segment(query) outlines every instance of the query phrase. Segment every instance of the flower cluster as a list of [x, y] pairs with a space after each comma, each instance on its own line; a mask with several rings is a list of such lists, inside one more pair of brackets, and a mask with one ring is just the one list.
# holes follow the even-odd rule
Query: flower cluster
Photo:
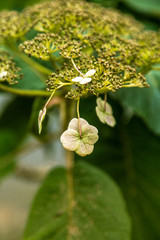
[[[145, 31], [142, 25], [130, 16], [122, 14], [116, 10], [106, 9], [98, 5], [76, 0], [76, 3], [72, 1], [57, 0], [57, 1], [41, 3], [25, 9], [21, 14], [14, 11], [12, 15], [5, 11], [0, 14], [0, 21], [1, 25], [0, 32], [1, 39], [5, 39], [20, 38], [32, 29], [40, 32], [32, 39], [21, 43], [19, 47], [21, 51], [31, 56], [50, 62], [58, 67], [57, 71], [50, 75], [47, 81], [48, 91], [57, 88], [57, 79], [65, 82], [69, 81], [73, 83], [68, 90], [65, 97], [73, 98], [77, 98], [77, 95], [96, 94], [103, 93], [107, 91], [115, 91], [122, 87], [147, 87], [148, 85], [143, 75], [151, 68], [152, 64], [156, 63], [160, 58], [160, 32]], [[73, 65], [72, 59], [81, 73], [94, 69], [96, 72], [92, 78], [78, 74]]]
[[33, 25], [32, 21], [24, 14], [14, 11], [7, 11], [5, 10], [0, 13], [0, 39], [5, 41], [6, 40], [14, 39], [18, 39], [25, 35], [31, 28]]
[[[106, 9], [97, 4], [91, 3], [81, 0], [74, 1], [54, 0], [55, 1], [44, 2], [25, 9], [20, 13], [13, 11], [3, 11], [0, 15], [0, 41], [14, 51], [22, 51], [19, 55], [23, 55], [23, 59], [27, 59], [23, 54], [33, 57], [35, 61], [28, 60], [40, 69], [40, 64], [44, 64], [43, 70], [46, 69], [43, 73], [47, 75], [47, 91], [51, 91], [51, 95], [44, 108], [40, 111], [38, 121], [40, 133], [42, 129], [42, 123], [46, 114], [47, 106], [55, 91], [63, 87], [62, 94], [67, 98], [77, 100], [77, 107], [82, 96], [93, 95], [99, 97], [99, 94], [105, 94], [110, 91], [114, 92], [123, 87], [149, 87], [144, 76], [152, 67], [152, 65], [160, 61], [160, 32], [146, 31], [143, 26], [132, 17], [112, 9]], [[70, 123], [68, 129], [61, 135], [61, 142], [66, 149], [73, 151], [82, 156], [89, 154], [93, 151], [94, 144], [98, 139], [98, 132], [96, 128], [90, 125], [78, 115], [78, 119], [73, 119]], [[14, 61], [7, 56], [0, 55], [0, 81], [15, 82], [20, 76], [18, 73], [20, 69], [16, 67]], [[97, 98], [97, 103], [96, 112], [101, 122], [113, 127], [116, 123], [111, 106], [100, 98]], [[48, 75], [53, 70], [49, 77]]]
[[93, 76], [95, 74], [96, 70], [92, 69], [90, 70], [85, 74], [80, 73], [82, 72], [79, 73], [83, 76], [79, 76], [72, 79], [73, 82], [77, 82], [81, 84], [85, 84], [91, 82], [92, 78], [90, 77]]
[[18, 83], [17, 82], [17, 80], [22, 78], [22, 74], [19, 73], [21, 69], [18, 67], [16, 67], [16, 65], [12, 58], [8, 56], [9, 55], [5, 52], [0, 52], [0, 82], [6, 81], [7, 82], [10, 84]]
[[25, 41], [24, 43], [19, 45], [20, 50], [24, 52], [29, 56], [33, 56], [40, 59], [47, 61], [49, 61], [51, 57], [51, 56], [54, 52], [58, 50], [55, 44], [55, 39], [56, 39], [59, 37], [53, 33], [51, 33], [41, 34], [43, 33], [39, 34], [32, 40]]

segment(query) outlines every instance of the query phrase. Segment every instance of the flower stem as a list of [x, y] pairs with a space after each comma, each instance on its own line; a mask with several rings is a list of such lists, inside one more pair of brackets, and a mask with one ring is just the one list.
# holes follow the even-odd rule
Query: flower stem
[[83, 73], [78, 69], [73, 59], [71, 59], [73, 65], [75, 69], [79, 72], [82, 77], [85, 77]]
[[0, 83], [0, 90], [11, 93], [21, 96], [27, 96], [31, 97], [42, 96], [50, 96], [50, 92], [48, 92], [44, 90], [27, 90], [15, 88], [10, 87]]
[[43, 110], [46, 109], [49, 103], [53, 97], [54, 93], [55, 95], [56, 90], [61, 88], [62, 87], [66, 85], [71, 85], [71, 83], [65, 83], [61, 85], [60, 86], [53, 90], [51, 94], [44, 107]]
[[[68, 188], [68, 209], [67, 207], [68, 213], [68, 233], [67, 240], [70, 240], [71, 238], [71, 234], [73, 227], [73, 219], [74, 201], [74, 176], [73, 172], [74, 168], [74, 153], [70, 151], [65, 150], [66, 169], [67, 182]], [[70, 99], [63, 99], [61, 103], [60, 114], [61, 112], [61, 117], [62, 131], [66, 130], [66, 128], [68, 125], [68, 124], [75, 114], [75, 101], [71, 101]]]
[[106, 107], [107, 97], [107, 92], [105, 92], [104, 99], [104, 111], [106, 111]]
[[67, 174], [68, 190], [68, 233], [67, 240], [71, 239], [70, 238], [71, 232], [72, 232], [73, 224], [73, 218], [74, 202], [74, 182], [73, 175], [74, 159], [74, 153], [70, 151], [67, 151], [66, 149], [66, 156], [67, 170]]
[[79, 108], [80, 98], [78, 98], [77, 103], [77, 113], [78, 121], [78, 125], [80, 137], [81, 138], [82, 131], [81, 130], [80, 117]]
[[152, 67], [152, 70], [160, 70], [160, 67]]
[[57, 89], [54, 89], [46, 103], [44, 107], [45, 109], [47, 106], [51, 100], [56, 90]]

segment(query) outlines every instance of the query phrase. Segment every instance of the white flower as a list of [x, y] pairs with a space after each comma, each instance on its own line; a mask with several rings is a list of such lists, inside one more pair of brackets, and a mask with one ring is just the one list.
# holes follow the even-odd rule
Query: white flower
[[97, 97], [97, 102], [96, 111], [97, 115], [101, 122], [105, 124], [105, 123], [111, 127], [114, 127], [116, 123], [116, 121], [113, 115], [112, 106], [111, 108], [110, 104], [104, 101], [99, 97], [98, 99]]
[[7, 76], [7, 71], [4, 71], [0, 73], [0, 79], [1, 79], [6, 76]]
[[91, 81], [93, 79], [89, 76], [93, 76], [95, 74], [96, 70], [94, 69], [92, 69], [88, 71], [85, 75], [81, 77], [81, 76], [76, 77], [72, 79], [73, 82], [77, 82], [81, 84], [85, 84]]
[[80, 123], [81, 127], [81, 136], [79, 132], [79, 128], [78, 119], [76, 118], [75, 118], [70, 121], [70, 122], [67, 130], [62, 134], [60, 139], [62, 144], [64, 148], [70, 151], [75, 151], [78, 155], [83, 156], [85, 156], [91, 154], [94, 148], [94, 144], [98, 141], [98, 129], [93, 126], [89, 124], [88, 123], [85, 119], [81, 118], [79, 119]]

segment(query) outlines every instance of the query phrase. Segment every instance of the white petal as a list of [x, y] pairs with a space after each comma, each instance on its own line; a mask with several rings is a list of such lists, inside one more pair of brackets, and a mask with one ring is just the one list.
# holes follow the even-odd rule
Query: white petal
[[92, 153], [94, 148], [94, 145], [86, 144], [81, 140], [79, 144], [79, 146], [77, 150], [76, 151], [77, 154], [83, 157]]
[[116, 121], [114, 117], [112, 116], [107, 116], [105, 117], [106, 125], [107, 123], [110, 127], [114, 127], [116, 125]]
[[92, 69], [88, 71], [85, 75], [85, 77], [89, 77], [95, 74], [96, 70], [94, 69]]
[[[78, 119], [77, 118], [73, 118], [70, 122], [68, 128], [69, 129], [75, 130], [75, 131], [79, 132], [78, 121]], [[80, 123], [81, 127], [85, 125], [89, 125], [87, 121], [85, 119], [81, 118], [80, 119]]]
[[83, 84], [85, 84], [91, 81], [93, 79], [91, 78], [84, 78], [78, 83]]
[[70, 151], [75, 151], [79, 148], [80, 142], [80, 138], [78, 132], [74, 131], [76, 130], [68, 129], [70, 130], [66, 130], [65, 133], [64, 131], [60, 138], [60, 140], [64, 148]]
[[75, 82], [79, 82], [83, 80], [83, 77], [75, 77], [77, 78], [73, 78], [72, 81]]
[[98, 132], [97, 128], [91, 125], [85, 125], [83, 126], [82, 127], [82, 134], [83, 138], [82, 139], [85, 144], [91, 144], [91, 145], [95, 144], [98, 140]]
[[7, 71], [4, 71], [0, 73], [0, 79], [6, 76], [7, 75]]

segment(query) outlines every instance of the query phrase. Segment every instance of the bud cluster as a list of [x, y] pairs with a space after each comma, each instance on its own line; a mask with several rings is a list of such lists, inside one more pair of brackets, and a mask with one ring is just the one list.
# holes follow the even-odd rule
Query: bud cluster
[[[135, 19], [128, 15], [122, 14], [118, 10], [106, 9], [96, 4], [78, 0], [78, 1], [53, 0], [53, 1], [41, 3], [25, 9], [20, 13], [15, 11], [11, 12], [5, 11], [0, 14], [0, 39], [11, 41], [15, 38], [20, 40], [22, 36], [28, 36], [25, 34], [32, 29], [38, 31], [37, 35], [33, 39], [22, 42], [19, 46], [20, 50], [29, 56], [53, 63], [54, 61], [54, 66], [58, 66], [58, 69], [49, 76], [47, 81], [48, 89], [52, 91], [64, 83], [72, 83], [66, 87], [66, 97], [74, 98], [88, 94], [93, 94], [97, 95], [108, 91], [115, 91], [122, 87], [147, 87], [148, 85], [143, 75], [150, 70], [152, 65], [160, 60], [160, 32], [145, 31], [142, 24], [138, 23]], [[72, 80], [78, 77], [83, 78], [89, 70], [96, 70], [90, 81], [85, 84]], [[88, 79], [82, 79], [82, 83]], [[82, 73], [80, 76], [78, 70]], [[75, 67], [73, 61], [75, 62]]]
[[123, 63], [117, 62], [117, 59], [113, 57], [109, 58], [99, 58], [97, 59], [93, 56], [88, 57], [84, 54], [79, 58], [73, 59], [77, 67], [83, 74], [90, 69], [95, 69], [96, 73], [92, 76], [92, 80], [90, 83], [82, 85], [77, 82], [72, 82], [72, 79], [79, 76], [79, 73], [74, 69], [73, 65], [69, 63], [67, 65], [66, 62], [60, 71], [59, 69], [56, 73], [52, 73], [49, 77], [47, 81], [48, 88], [52, 91], [52, 90], [58, 88], [56, 87], [62, 83], [60, 82], [70, 82], [74, 85], [71, 89], [66, 95], [66, 97], [77, 99], [78, 96], [82, 96], [88, 94], [93, 94], [97, 96], [99, 93], [103, 93], [107, 91], [111, 91], [114, 92], [118, 89], [124, 87], [149, 87], [144, 77], [141, 73], [137, 73], [134, 68], [127, 65], [123, 65]]
[[12, 84], [17, 83], [17, 79], [21, 79], [22, 78], [22, 74], [19, 73], [21, 69], [18, 67], [16, 67], [16, 65], [12, 58], [8, 56], [6, 52], [0, 52], [0, 82], [3, 81], [5, 81], [9, 83], [10, 84]]
[[58, 37], [53, 33], [45, 33], [47, 34], [40, 33], [32, 40], [25, 41], [22, 45], [21, 43], [19, 47], [21, 51], [26, 53], [29, 56], [33, 56], [40, 59], [47, 61], [49, 61], [51, 57], [51, 55], [57, 50], [54, 39], [55, 40]]
[[21, 13], [19, 13], [15, 11], [9, 11], [5, 10], [1, 12], [0, 13], [0, 39], [6, 40], [17, 39], [18, 39], [25, 35], [30, 29], [33, 25], [33, 24], [27, 16]]

